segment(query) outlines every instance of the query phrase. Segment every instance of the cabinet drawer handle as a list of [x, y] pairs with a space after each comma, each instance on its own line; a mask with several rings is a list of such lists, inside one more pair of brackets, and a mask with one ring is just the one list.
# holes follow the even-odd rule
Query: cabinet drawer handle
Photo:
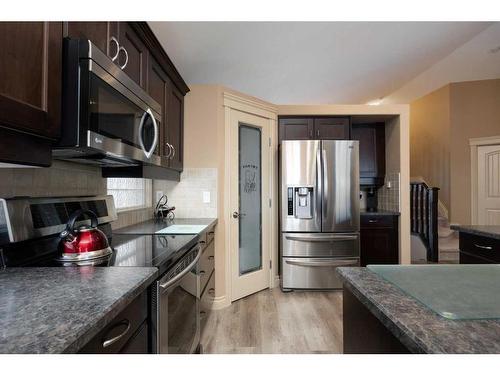
[[208, 291], [208, 292], [212, 297], [215, 293], [215, 289], [214, 288], [210, 288]]
[[112, 36], [110, 39], [110, 45], [112, 41], [113, 42], [116, 44], [116, 51], [115, 55], [110, 59], [114, 62], [117, 59], [120, 51], [120, 47], [117, 39], [115, 38], [117, 37]]
[[117, 324], [112, 327], [113, 328], [117, 327], [121, 325], [126, 325], [124, 331], [116, 336], [111, 338], [104, 341], [102, 345], [104, 349], [105, 348], [110, 346], [118, 341], [126, 335], [130, 329], [131, 325], [129, 320], [124, 320]]
[[169, 158], [172, 159], [175, 157], [176, 151], [174, 146], [172, 144], [172, 150], [173, 152], [171, 157]]
[[202, 270], [199, 271], [200, 275], [205, 275], [206, 273], [206, 271]]
[[475, 244], [474, 245], [475, 247], [486, 250], [492, 250], [492, 247], [490, 246], [486, 246]]
[[214, 235], [214, 231], [210, 231], [209, 233], [208, 231], [208, 235]]
[[201, 319], [205, 318], [206, 314], [206, 312], [204, 311], [200, 311], [200, 318], [203, 318]]
[[379, 220], [371, 219], [370, 218], [369, 223], [377, 223], [378, 221]]
[[317, 128], [316, 133], [316, 134], [319, 139], [320, 135], [320, 130], [318, 129]]
[[200, 243], [199, 244], [203, 245], [204, 243], [205, 245], [206, 241], [202, 240], [198, 242]]
[[172, 154], [172, 149], [170, 144], [168, 143], [166, 143], [166, 147], [168, 148], [168, 153], [165, 157], [168, 159], [169, 159], [171, 154]]
[[214, 260], [214, 256], [210, 256], [209, 255], [208, 260]]

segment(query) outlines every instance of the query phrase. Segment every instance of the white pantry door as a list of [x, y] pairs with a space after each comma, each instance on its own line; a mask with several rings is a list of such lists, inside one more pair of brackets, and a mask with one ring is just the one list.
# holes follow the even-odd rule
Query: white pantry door
[[500, 225], [500, 145], [478, 146], [478, 199], [477, 203], [478, 209], [478, 220], [477, 224], [482, 225]]
[[231, 212], [230, 225], [231, 288], [231, 302], [269, 287], [270, 268], [270, 224], [271, 210], [269, 206], [270, 182], [269, 176], [270, 154], [269, 138], [270, 134], [270, 125], [268, 119], [231, 109], [230, 114], [230, 203]]

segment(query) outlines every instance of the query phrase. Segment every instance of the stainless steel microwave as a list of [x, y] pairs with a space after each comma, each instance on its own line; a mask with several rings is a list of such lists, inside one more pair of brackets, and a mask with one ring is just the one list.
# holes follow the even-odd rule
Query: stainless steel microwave
[[110, 167], [144, 165], [167, 166], [169, 162], [159, 154], [159, 141], [162, 110], [160, 104], [155, 101], [118, 66], [104, 53], [88, 40], [65, 38], [64, 45], [62, 119], [62, 132], [60, 140], [53, 150], [54, 158]]

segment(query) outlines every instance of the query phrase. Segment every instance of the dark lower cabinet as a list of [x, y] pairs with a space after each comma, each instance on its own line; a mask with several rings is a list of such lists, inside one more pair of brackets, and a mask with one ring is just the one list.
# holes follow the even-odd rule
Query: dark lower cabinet
[[459, 234], [459, 250], [460, 248], [459, 260], [460, 264], [500, 264], [500, 240], [485, 236], [461, 232]]
[[384, 184], [386, 158], [385, 157], [385, 123], [370, 123], [366, 124], [352, 124], [351, 131], [351, 139], [359, 141], [359, 158], [360, 180], [360, 185], [371, 185], [380, 186]]
[[407, 354], [411, 352], [385, 327], [377, 317], [373, 315], [369, 309], [348, 289], [344, 285], [343, 292], [343, 354]]
[[61, 22], [0, 22], [0, 135], [2, 135], [2, 146], [0, 152], [0, 162], [27, 164], [42, 166], [47, 166], [51, 164], [50, 149], [50, 140], [55, 140], [60, 136], [61, 122], [62, 57], [62, 42], [63, 30]]
[[122, 311], [84, 346], [78, 353], [97, 354], [106, 354], [129, 353], [144, 354], [148, 353], [149, 341], [149, 337], [147, 321], [148, 315], [147, 292], [144, 292], [137, 297]]
[[361, 247], [360, 252], [360, 262], [363, 267], [370, 264], [399, 264], [398, 215], [361, 215], [360, 242]]

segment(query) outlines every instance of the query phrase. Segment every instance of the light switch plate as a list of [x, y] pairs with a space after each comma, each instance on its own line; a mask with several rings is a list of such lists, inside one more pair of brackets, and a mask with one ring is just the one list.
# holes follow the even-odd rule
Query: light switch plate
[[208, 191], [204, 191], [203, 194], [203, 203], [210, 203], [210, 192]]

